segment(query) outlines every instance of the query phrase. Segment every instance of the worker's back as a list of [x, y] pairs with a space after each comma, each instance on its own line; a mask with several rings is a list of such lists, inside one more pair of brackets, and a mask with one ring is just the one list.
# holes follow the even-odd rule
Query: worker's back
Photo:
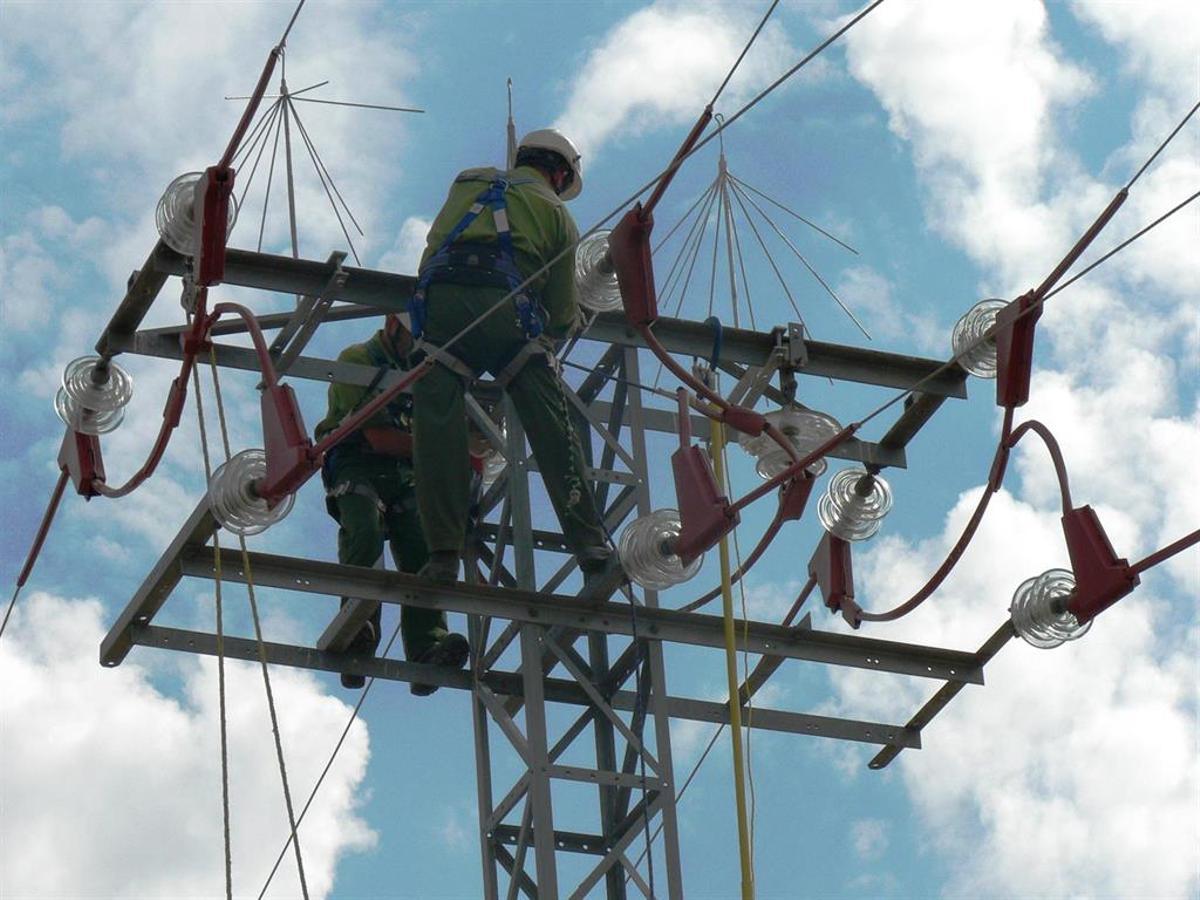
[[[568, 210], [537, 170], [526, 165], [507, 172], [492, 168], [470, 169], [460, 173], [451, 187], [447, 199], [431, 227], [421, 265], [433, 255], [453, 229], [466, 215], [478, 196], [498, 177], [508, 178], [510, 184], [505, 199], [516, 264], [523, 276], [528, 277], [553, 261], [548, 271], [536, 277], [530, 286], [549, 314], [547, 329], [553, 336], [565, 333], [574, 321], [577, 309], [574, 280], [574, 245], [578, 238], [577, 228]], [[496, 243], [497, 234], [491, 211], [485, 210], [469, 224], [455, 243]]]

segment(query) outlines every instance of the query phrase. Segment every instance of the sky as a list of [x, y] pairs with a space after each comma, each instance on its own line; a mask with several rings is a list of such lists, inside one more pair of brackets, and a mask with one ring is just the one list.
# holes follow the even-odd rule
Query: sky
[[[767, 240], [798, 310], [794, 310], [745, 224], [741, 230], [757, 327], [802, 319], [812, 338], [944, 360], [953, 322], [980, 298], [1012, 298], [1036, 286], [1200, 97], [1200, 10], [1190, 2], [887, 2], [727, 130], [723, 143], [730, 172], [854, 246], [854, 255], [776, 210], [774, 219], [872, 335], [868, 341], [781, 243]], [[756, 731], [749, 741], [758, 897], [1194, 897], [1200, 894], [1200, 746], [1197, 736], [1199, 550], [1195, 548], [1152, 570], [1080, 640], [1047, 652], [1013, 641], [923, 734], [924, 750], [906, 751], [883, 773], [866, 769], [872, 747]], [[53, 485], [62, 430], [51, 403], [65, 363], [88, 353], [155, 240], [154, 207], [166, 184], [219, 158], [249, 90], [293, 10], [291, 3], [57, 3], [0, 2], [0, 504], [0, 573], [13, 585]], [[519, 131], [556, 124], [581, 145], [587, 188], [570, 207], [584, 229], [604, 218], [664, 165], [741, 50], [767, 4], [671, 3], [382, 3], [309, 0], [288, 40], [285, 75], [292, 90], [328, 79], [311, 97], [425, 109], [421, 115], [306, 104], [304, 123], [364, 233], [353, 241], [362, 265], [410, 274], [450, 178], [463, 167], [503, 162], [507, 77]], [[98, 642], [202, 495], [204, 465], [193, 397], [159, 472], [128, 499], [66, 499], [0, 646], [0, 896], [16, 898], [215, 897], [224, 893], [216, 663], [139, 647], [115, 670], [98, 666]], [[1061, 442], [1076, 503], [1094, 507], [1119, 555], [1135, 561], [1195, 528], [1200, 515], [1200, 257], [1200, 213], [1193, 203], [1049, 301], [1038, 325], [1032, 394], [1016, 418], [1042, 420]], [[447, 690], [423, 700], [383, 682], [374, 688], [300, 830], [312, 898], [465, 898], [481, 893], [468, 696]], [[1001, 420], [990, 383], [971, 379], [969, 400], [948, 402], [909, 448], [907, 469], [885, 471], [897, 503], [876, 538], [854, 549], [857, 599], [865, 609], [886, 610], [921, 585], [953, 545], [984, 487]], [[911, 617], [861, 629], [866, 636], [974, 651], [1005, 619], [1014, 588], [1029, 576], [1067, 565], [1055, 473], [1043, 448], [1024, 441], [973, 545], [940, 591]], [[256, 897], [288, 831], [259, 671], [231, 662], [227, 683], [234, 894]], [[902, 724], [937, 688], [926, 680], [788, 662], [755, 700], [760, 706]], [[723, 734], [679, 805], [686, 896], [736, 897], [739, 881], [729, 745]], [[293, 797], [306, 797], [357, 700], [330, 675], [275, 669], [272, 681]], [[782, 2], [717, 107], [728, 118], [856, 11], [842, 2]], [[1195, 192], [1200, 181], [1200, 123], [1191, 121], [1147, 171], [1082, 262], [1096, 259]], [[136, 389], [123, 426], [102, 440], [111, 484], [135, 472], [153, 441], [175, 364], [122, 356]], [[811, 511], [767, 552], [740, 596], [752, 618], [778, 622], [794, 598], [820, 532]], [[252, 549], [333, 560], [335, 527], [310, 483], [287, 519], [250, 542]], [[299, 155], [295, 183], [301, 256], [322, 259], [346, 243], [308, 159]], [[335, 599], [265, 593], [261, 599], [267, 640], [311, 643], [335, 609]], [[264, 219], [261, 172], [230, 244], [289, 253], [280, 173]], [[670, 692], [723, 701], [725, 672], [719, 653], [669, 649]], [[847, 423], [864, 416], [895, 393], [802, 377], [799, 398]], [[677, 222], [717, 175], [717, 141], [687, 162], [656, 215], [660, 235]], [[253, 376], [222, 374], [233, 450], [261, 445]], [[185, 581], [161, 613], [162, 624], [212, 630], [212, 586]], [[713, 728], [683, 721], [671, 727], [677, 778], [692, 770]], [[323, 328], [308, 352], [329, 357], [371, 330], [364, 322]], [[291, 298], [222, 287], [213, 294], [267, 312], [289, 308]], [[177, 282], [167, 284], [145, 325], [178, 324]], [[756, 504], [737, 531], [741, 553], [755, 543], [772, 510]], [[695, 580], [662, 596], [679, 606], [715, 582], [712, 558]], [[698, 275], [679, 315], [706, 318], [709, 276]], [[230, 629], [250, 634], [244, 593], [225, 587]], [[586, 820], [586, 797], [565, 793], [555, 810], [567, 828]], [[323, 388], [296, 383], [306, 423], [323, 416]], [[731, 450], [733, 494], [755, 486], [751, 461]], [[267, 896], [299, 896], [289, 856]], [[665, 467], [654, 471], [656, 504], [676, 503]], [[811, 599], [814, 628], [847, 630]], [[729, 290], [717, 288], [715, 313], [732, 322]], [[216, 430], [211, 389], [204, 391], [210, 439]]]

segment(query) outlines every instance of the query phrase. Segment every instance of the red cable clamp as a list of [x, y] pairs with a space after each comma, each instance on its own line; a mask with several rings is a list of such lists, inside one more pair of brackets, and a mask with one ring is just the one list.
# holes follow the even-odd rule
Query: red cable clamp
[[1024, 405], [1029, 397], [1035, 328], [1036, 322], [1042, 312], [1041, 296], [1031, 290], [999, 310], [996, 316], [997, 331], [995, 335], [997, 359], [996, 403], [1002, 407], [1012, 407]]
[[681, 530], [674, 549], [685, 566], [702, 554], [736, 526], [740, 520], [740, 514], [730, 509], [729, 498], [719, 492], [709, 458], [698, 446], [689, 446], [678, 449], [672, 456], [672, 464], [681, 520]]
[[1068, 609], [1082, 625], [1129, 593], [1140, 583], [1140, 577], [1131, 568], [1126, 559], [1117, 557], [1106, 534], [1093, 509], [1089, 505], [1068, 510], [1061, 518], [1076, 585], [1068, 603]]
[[105, 482], [105, 472], [102, 459], [99, 436], [79, 432], [67, 428], [57, 459], [60, 470], [67, 473], [78, 493], [88, 499], [99, 495], [99, 491], [95, 488], [95, 482]]
[[312, 443], [305, 428], [297, 400], [291, 386], [274, 384], [263, 391], [261, 403], [267, 474], [256, 487], [256, 492], [273, 507], [279, 500], [299, 487], [317, 465], [312, 452]]
[[625, 215], [608, 237], [609, 253], [617, 279], [627, 320], [635, 327], [651, 325], [658, 317], [658, 312], [650, 244], [650, 235], [653, 228], [653, 216], [647, 212], [644, 219], [640, 202]]
[[765, 429], [767, 424], [766, 416], [748, 408], [739, 406], [730, 406], [722, 411], [721, 420], [738, 431], [753, 436], [760, 436]]
[[825, 605], [833, 612], [840, 611], [846, 622], [856, 629], [861, 626], [861, 608], [855, 601], [852, 568], [852, 556], [849, 543], [826, 531], [807, 567], [809, 576], [815, 579], [823, 597]]
[[779, 517], [780, 521], [799, 520], [802, 516], [816, 480], [812, 474], [805, 470], [784, 485], [781, 491]]
[[192, 208], [197, 212], [198, 220], [196, 224], [198, 245], [196, 249], [196, 284], [202, 288], [219, 284], [224, 278], [229, 205], [235, 179], [235, 172], [231, 167], [222, 171], [214, 165], [205, 170], [204, 177], [197, 182]]

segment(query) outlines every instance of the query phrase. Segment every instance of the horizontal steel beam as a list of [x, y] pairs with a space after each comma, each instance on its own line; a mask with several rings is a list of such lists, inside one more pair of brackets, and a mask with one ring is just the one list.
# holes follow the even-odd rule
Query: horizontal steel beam
[[105, 666], [116, 666], [123, 660], [132, 645], [131, 630], [136, 625], [149, 623], [168, 598], [181, 577], [180, 553], [187, 547], [202, 546], [214, 535], [218, 527], [205, 498], [201, 501], [135, 593], [102, 642], [100, 652], [100, 663]]
[[[582, 601], [574, 597], [460, 583], [446, 587], [406, 574], [307, 559], [250, 553], [254, 584], [309, 593], [352, 597], [576, 629], [634, 636], [629, 607], [626, 603]], [[752, 621], [739, 631], [740, 648], [749, 652], [952, 681], [983, 683], [982, 670], [972, 653], [785, 626]], [[724, 632], [721, 617], [661, 608], [638, 607], [637, 618], [638, 637], [695, 645], [724, 648]], [[211, 579], [215, 570], [213, 548], [187, 547], [179, 558], [184, 574]], [[222, 549], [222, 569], [226, 581], [243, 581], [240, 553]]]
[[[325, 652], [309, 647], [263, 642], [267, 663], [311, 670], [356, 674], [393, 681], [421, 682], [451, 689], [473, 690], [472, 673], [377, 657]], [[761, 730], [846, 740], [912, 749], [921, 748], [919, 731], [900, 726], [755, 707], [753, 716], [742, 715], [743, 726]], [[130, 631], [132, 644], [210, 656], [218, 655], [215, 634], [150, 625], [135, 624]], [[664, 698], [669, 717], [718, 724], [730, 724], [728, 703], [673, 696]], [[594, 706], [584, 689], [572, 679], [548, 678], [544, 681], [546, 701], [582, 707]], [[478, 680], [497, 696], [523, 697], [521, 674], [494, 670], [483, 673]], [[224, 636], [224, 653], [228, 658], [258, 662], [258, 648], [254, 639]], [[616, 691], [608, 701], [613, 709], [631, 713], [639, 707], [635, 691]]]
[[[919, 735], [922, 729], [936, 717], [964, 687], [962, 683], [948, 682], [939, 689], [931, 699], [924, 704], [905, 726], [905, 732], [914, 732]], [[976, 655], [981, 665], [986, 665], [1008, 642], [1015, 634], [1011, 621], [1006, 620], [983, 645]], [[870, 769], [883, 769], [905, 748], [897, 742], [891, 742], [868, 763]]]
[[[906, 389], [934, 374], [944, 362], [823, 342], [804, 340], [804, 352], [795, 355], [804, 361], [800, 374]], [[227, 251], [224, 283], [284, 293], [319, 295], [336, 271], [330, 263], [231, 249]], [[343, 266], [345, 281], [332, 296], [339, 301], [361, 304], [386, 312], [403, 311], [416, 282], [414, 276]], [[712, 328], [700, 322], [661, 317], [654, 326], [654, 334], [674, 354], [707, 358], [712, 349]], [[725, 327], [722, 334], [722, 359], [745, 365], [764, 365], [779, 343], [775, 333]], [[644, 347], [644, 341], [632, 329], [621, 312], [601, 313], [590, 327], [584, 339], [627, 346]], [[954, 365], [922, 386], [922, 392], [944, 396], [965, 398], [965, 371]], [[183, 275], [187, 260], [160, 244], [146, 265], [159, 274]], [[128, 335], [130, 316], [121, 320], [121, 329], [108, 329], [101, 341], [108, 341], [110, 330]]]

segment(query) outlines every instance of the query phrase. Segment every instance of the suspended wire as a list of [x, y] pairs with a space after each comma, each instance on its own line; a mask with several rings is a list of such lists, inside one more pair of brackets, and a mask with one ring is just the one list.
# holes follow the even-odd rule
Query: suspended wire
[[709, 103], [710, 107], [714, 106], [723, 91], [730, 81], [748, 52], [777, 6], [780, 0], [773, 0], [770, 6], [736, 60]]
[[[580, 235], [579, 241], [593, 235], [645, 192], [669, 174], [678, 170], [679, 166], [732, 124], [802, 68], [883, 2], [876, 0], [872, 4], [851, 19], [841, 28], [739, 110], [727, 121], [707, 137], [701, 140], [687, 153], [679, 159], [672, 159], [666, 168], [624, 200]], [[569, 253], [573, 253], [578, 245], [578, 240], [562, 250], [501, 297], [491, 306], [453, 335], [437, 349], [445, 350], [455, 345], [466, 335], [505, 306], [512, 298], [525, 289]], [[428, 371], [429, 365], [424, 365], [420, 371]]]
[[[223, 615], [221, 558], [220, 549], [220, 528], [213, 533], [214, 551], [214, 591], [219, 710], [219, 735], [222, 790], [223, 836], [225, 863], [226, 900], [232, 900], [231, 813], [227, 721], [227, 702]], [[198, 366], [193, 366], [192, 376], [206, 485], [212, 482], [212, 471], [208, 438], [204, 415], [201, 386]], [[210, 364], [215, 376], [216, 366], [215, 349], [209, 346]], [[189, 312], [188, 319], [193, 318]]]
[[286, 44], [289, 34], [299, 15], [301, 10], [305, 4], [306, 0], [300, 0], [278, 44], [278, 48], [282, 50]]
[[[372, 675], [367, 681], [325, 765], [313, 786], [307, 799], [296, 821], [296, 829], [301, 825], [327, 775], [336, 759], [376, 680]], [[258, 894], [258, 900], [262, 900], [294, 839], [290, 833], [279, 852], [262, 888]], [[397, 624], [383, 650], [381, 658], [387, 658], [396, 639], [400, 632], [400, 624], [398, 619]]]
[[[303, 864], [302, 851], [296, 830], [297, 826], [292, 803], [281, 737], [267, 662], [266, 651], [254, 589], [252, 569], [244, 536], [239, 534], [242, 562], [261, 669], [288, 819], [296, 858], [298, 875], [304, 900], [309, 898]], [[214, 363], [212, 370], [214, 392], [226, 462], [232, 457], [227, 424], [217, 368]]]
[[1173, 130], [1141, 167], [1124, 188], [1127, 192], [1147, 169], [1183, 127], [1200, 106], [1200, 101], [1189, 110], [1189, 111]]
[[828, 294], [864, 335], [868, 340], [872, 340], [871, 335], [853, 313], [827, 283], [786, 235], [754, 200], [747, 195], [743, 195], [746, 200], [760, 215]]
[[746, 182], [731, 172], [727, 176], [739, 186], [757, 195], [816, 231], [822, 235], [855, 255], [859, 255], [857, 250], [828, 231]]
[[1199, 190], [1123, 242], [1119, 244], [1068, 280], [1047, 293], [1042, 299], [1043, 302], [1075, 282], [1117, 253], [1193, 201], [1200, 197]]
[[[1110, 251], [1068, 281], [1049, 292], [1018, 315], [1013, 321], [1019, 321], [1041, 307], [1050, 298], [1137, 240], [1200, 197], [1199, 190]], [[860, 426], [867, 423], [944, 373], [958, 365], [956, 355], [916, 382], [911, 386], [872, 411], [857, 422]], [[962, 349], [963, 354], [988, 339], [986, 334]]]

